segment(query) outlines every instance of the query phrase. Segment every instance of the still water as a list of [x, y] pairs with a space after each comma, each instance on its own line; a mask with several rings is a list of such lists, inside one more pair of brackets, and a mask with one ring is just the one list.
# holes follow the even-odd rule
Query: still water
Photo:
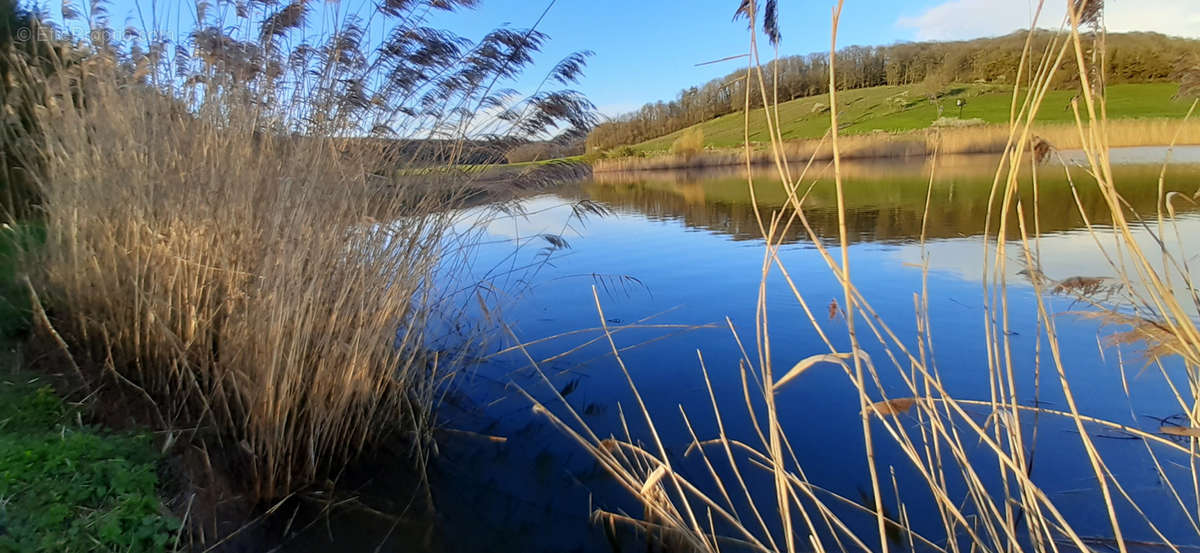
[[[484, 219], [482, 245], [474, 249], [462, 301], [496, 337], [458, 380], [460, 392], [448, 396], [443, 421], [459, 431], [446, 436], [431, 474], [437, 515], [429, 528], [398, 530], [383, 520], [356, 519], [330, 528], [344, 551], [391, 540], [391, 547], [462, 551], [583, 551], [644, 550], [631, 531], [609, 537], [588, 520], [594, 507], [640, 515], [641, 507], [612, 483], [584, 452], [534, 412], [519, 388], [549, 403], [558, 389], [597, 435], [623, 434], [622, 409], [635, 439], [649, 439], [625, 380], [597, 328], [606, 323], [681, 472], [704, 480], [703, 464], [682, 455], [692, 440], [680, 412], [684, 409], [701, 440], [717, 435], [698, 357], [702, 353], [732, 438], [755, 441], [742, 401], [738, 337], [752, 350], [764, 248], [744, 170], [723, 170], [597, 174], [592, 182], [463, 215]], [[988, 400], [983, 241], [995, 156], [959, 156], [937, 161], [854, 161], [843, 164], [853, 281], [898, 337], [913, 343], [919, 335], [913, 297], [923, 288], [922, 256], [928, 259], [927, 285], [934, 358], [952, 396]], [[1102, 338], [1114, 330], [1069, 312], [1086, 309], [1068, 297], [1051, 296], [1063, 354], [1081, 412], [1152, 431], [1180, 410], [1159, 368], [1148, 364], [1133, 346], [1107, 346]], [[840, 369], [810, 370], [779, 396], [779, 416], [809, 480], [852, 499], [869, 487], [857, 395]], [[1082, 167], [1038, 166], [1039, 267], [1049, 279], [1116, 276], [1097, 243], [1114, 250], [1106, 207]], [[1033, 477], [1088, 537], [1111, 534], [1073, 424], [1042, 419]], [[1023, 401], [1060, 409], [1066, 408], [1037, 321], [1033, 290], [1014, 247], [1006, 270], [1011, 314], [1010, 337]], [[1142, 442], [1100, 432], [1097, 442], [1133, 496], [1169, 536], [1194, 545], [1197, 539], [1151, 468], [1138, 461], [1147, 449]], [[818, 311], [816, 321], [842, 352], [848, 349], [844, 320], [823, 308], [843, 293], [813, 245], [796, 226], [787, 230], [779, 256], [800, 291]], [[773, 358], [779, 368], [828, 350], [785, 281], [774, 270], [766, 284]], [[1137, 239], [1154, 252], [1162, 150], [1119, 153], [1116, 180], [1130, 212], [1151, 221]], [[924, 485], [898, 450], [884, 446], [877, 454], [886, 479], [894, 477], [915, 530], [939, 524], [920, 491]], [[828, 166], [816, 165], [801, 186], [808, 217], [824, 243], [837, 242], [836, 196]], [[1167, 249], [1180, 260], [1197, 263], [1200, 215], [1194, 202], [1175, 197], [1176, 223], [1167, 229]], [[1191, 197], [1200, 185], [1200, 149], [1177, 151], [1163, 188]], [[756, 204], [765, 217], [787, 203], [778, 179], [766, 171], [752, 174]], [[390, 491], [385, 470], [363, 487], [363, 495], [386, 504]], [[1177, 385], [1185, 385], [1181, 364], [1170, 359], [1162, 366]], [[1126, 537], [1155, 541], [1144, 525], [1130, 524]], [[1022, 185], [1022, 207], [1033, 217], [1033, 189]], [[870, 536], [873, 521], [845, 516]], [[864, 340], [867, 352], [884, 357], [876, 341]], [[388, 507], [403, 508], [412, 496], [403, 494]], [[583, 199], [605, 209], [583, 210]], [[536, 360], [549, 384], [530, 367]], [[1033, 375], [1040, 354], [1040, 382]]]

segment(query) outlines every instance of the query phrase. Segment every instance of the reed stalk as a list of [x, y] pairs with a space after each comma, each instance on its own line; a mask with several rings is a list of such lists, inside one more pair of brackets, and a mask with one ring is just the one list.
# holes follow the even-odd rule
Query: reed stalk
[[[808, 221], [804, 195], [798, 193], [808, 168], [793, 174], [775, 131], [766, 157], [776, 168], [788, 201], [786, 208], [755, 213], [765, 247], [755, 324], [757, 360], [743, 346], [740, 367], [745, 411], [754, 426], [749, 436], [729, 436], [723, 422], [729, 407], [720, 407], [702, 354], [699, 366], [709, 392], [718, 435], [697, 437], [689, 417], [698, 406], [681, 407], [684, 425], [694, 439], [686, 454], [700, 456], [707, 471], [690, 477], [680, 474], [656, 438], [654, 451], [637, 447], [639, 435], [600, 438], [577, 416], [560, 417], [553, 414], [571, 406], [559, 395], [535, 407], [592, 454], [606, 471], [647, 506], [642, 520], [600, 512], [598, 518], [638, 525], [700, 552], [733, 548], [758, 551], [839, 550], [878, 551], [900, 546], [946, 552], [1090, 551], [1102, 546], [1123, 552], [1150, 547], [1179, 552], [1193, 540], [1176, 543], [1180, 531], [1195, 530], [1200, 541], [1200, 334], [1195, 316], [1200, 306], [1187, 263], [1166, 246], [1174, 223], [1173, 196], [1162, 193], [1154, 220], [1140, 220], [1122, 200], [1108, 151], [1118, 140], [1104, 110], [1102, 1], [1068, 0], [1068, 17], [1042, 51], [1025, 47], [1009, 127], [984, 130], [1002, 157], [992, 182], [986, 233], [981, 241], [986, 356], [972, 369], [989, 382], [989, 398], [961, 398], [943, 381], [935, 349], [936, 322], [929, 314], [928, 259], [921, 236], [923, 288], [914, 294], [915, 338], [898, 336], [853, 281], [845, 223], [845, 195], [838, 166], [847, 140], [838, 133], [837, 108], [830, 109], [831, 134], [824, 140], [833, 163], [840, 224], [836, 252]], [[1041, 211], [1064, 207], [1039, 205], [1037, 175], [1066, 168], [1037, 165], [1054, 150], [1035, 121], [1053, 77], [1067, 60], [1074, 60], [1080, 83], [1075, 125], [1059, 132], [1070, 132], [1086, 159], [1088, 182], [1071, 181], [1073, 187], [1097, 187], [1113, 221], [1110, 228], [1086, 226], [1121, 285], [1116, 293], [1037, 277]], [[1110, 339], [1120, 344], [1139, 344], [1171, 388], [1187, 425], [1151, 431], [1086, 414], [1078, 401], [1079, 372], [1063, 354], [1055, 296], [1066, 294], [1087, 305], [1087, 314], [1125, 327]], [[812, 370], [839, 370], [860, 403], [869, 490], [855, 507], [870, 513], [875, 523], [869, 530], [853, 521], [844, 501], [807, 479], [802, 465], [790, 440], [775, 403]], [[1085, 535], [1080, 514], [1049, 493], [1033, 469], [1039, 425], [1050, 419], [1066, 420], [1078, 438], [1079, 470], [1090, 471], [1094, 485], [1080, 492], [1101, 509], [1110, 532], [1102, 536]], [[795, 282], [779, 249], [792, 226], [799, 226], [844, 292], [830, 310], [845, 313], [843, 348], [835, 347], [829, 331], [814, 315], [802, 283]], [[828, 350], [778, 368], [771, 353], [767, 295], [768, 277], [782, 278]], [[1039, 339], [1032, 370], [1050, 372], [1053, 382], [1028, 391], [1017, 384], [1028, 367], [1012, 337], [1015, 314], [1008, 282], [1009, 262], [1031, 267]], [[1135, 495], [1095, 441], [1096, 428], [1123, 431], [1145, 443], [1145, 466], [1152, 466], [1169, 498], [1165, 506]], [[902, 487], [893, 480], [894, 499], [884, 493], [885, 477], [872, 454], [882, 448], [899, 452], [922, 481]], [[930, 188], [939, 155], [963, 147], [942, 131], [931, 136]], [[912, 527], [907, 509], [913, 505], [933, 505], [941, 527]], [[1027, 403], [1055, 386], [1067, 403], [1061, 411]], [[656, 436], [666, 419], [640, 405], [632, 414]], [[1169, 132], [1151, 131], [1161, 140], [1183, 137], [1196, 123], [1184, 120]], [[752, 35], [748, 79], [763, 77]], [[1177, 386], [1163, 364], [1183, 365], [1187, 386]], [[1150, 233], [1163, 248], [1152, 252], [1139, 244], [1137, 233]], [[1186, 523], [1168, 528], [1160, 517], [1164, 507]], [[738, 13], [749, 17], [754, 36], [755, 2], [743, 2]], [[773, 484], [754, 486], [746, 475], [760, 470]], [[742, 162], [748, 166], [756, 154], [747, 139]], [[697, 525], [695, 512], [708, 512], [707, 524]], [[820, 147], [803, 151], [810, 161], [819, 157]], [[832, 12], [834, 41], [841, 4]], [[1021, 191], [1033, 189], [1033, 202], [1022, 201]], [[1130, 538], [1135, 525], [1149, 541]], [[614, 356], [621, 357], [611, 332], [607, 332]], [[636, 386], [623, 362], [620, 367], [636, 393]], [[890, 498], [900, 514], [891, 514], [884, 506]], [[922, 227], [939, 215], [926, 210]], [[766, 110], [769, 130], [777, 127], [770, 110]], [[1181, 246], [1190, 238], [1176, 233], [1173, 239]], [[830, 85], [837, 83], [831, 59]]]
[[497, 29], [475, 42], [427, 26], [430, 12], [473, 7], [475, 1], [433, 0], [360, 4], [198, 2], [193, 26], [178, 29], [173, 4], [144, 12], [153, 19], [119, 34], [108, 28], [105, 1], [91, 2], [85, 15], [64, 4], [64, 18], [91, 30], [87, 37], [72, 37], [41, 59], [4, 51], [16, 93], [0, 100], [36, 114], [26, 126], [6, 133], [6, 144], [26, 158], [48, 236], [44, 247], [30, 253], [28, 271], [59, 332], [98, 384], [134, 386], [147, 396], [164, 432], [229, 456], [233, 480], [256, 502], [278, 499], [329, 479], [385, 438], [405, 445], [419, 471], [433, 451], [438, 404], [452, 384], [465, 351], [437, 351], [429, 334], [435, 320], [458, 318], [441, 285], [465, 266], [452, 247], [455, 210], [480, 193], [476, 174], [460, 170], [461, 164], [494, 161], [514, 142], [560, 129], [581, 132], [592, 122], [591, 105], [575, 91], [545, 87], [548, 82], [573, 83], [583, 71], [587, 53], [573, 54], [553, 68], [542, 87], [521, 97], [506, 88], [529, 64], [548, 37], [535, 29]]

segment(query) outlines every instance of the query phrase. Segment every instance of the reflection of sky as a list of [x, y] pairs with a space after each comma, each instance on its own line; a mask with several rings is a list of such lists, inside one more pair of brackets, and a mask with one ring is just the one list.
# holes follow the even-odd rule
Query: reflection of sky
[[[1119, 280], [1121, 266], [1135, 286], [1138, 282], [1136, 268], [1124, 239], [1114, 234], [1112, 228], [1097, 228], [1094, 233], [1083, 229], [1043, 236], [1030, 244], [1040, 262], [1041, 270], [1052, 283], [1072, 277], [1098, 277]], [[1169, 273], [1175, 277], [1177, 297], [1181, 304], [1194, 312], [1196, 307], [1182, 283], [1179, 270], [1181, 266], [1196, 267], [1197, 260], [1196, 244], [1188, 244], [1189, 238], [1200, 236], [1200, 216], [1190, 215], [1164, 224], [1162, 246], [1154, 237], [1159, 234], [1155, 224], [1153, 235], [1147, 228], [1137, 227], [1133, 230], [1135, 242], [1161, 276]], [[930, 269], [948, 275], [952, 275], [966, 282], [983, 283], [984, 256], [982, 236], [973, 239], [932, 241], [926, 245]], [[1025, 256], [1020, 241], [1010, 241], [1006, 250], [1007, 258], [1005, 273], [1008, 284], [1017, 287], [1033, 286], [1021, 272], [1026, 269]], [[921, 249], [916, 245], [908, 245], [893, 250], [896, 258], [906, 263], [920, 264]], [[996, 279], [993, 241], [992, 252], [988, 257], [989, 278]], [[1168, 270], [1164, 270], [1163, 250], [1174, 261], [1167, 261]], [[1144, 297], [1144, 289], [1137, 289], [1138, 294]]]
[[[698, 358], [702, 354], [730, 436], [753, 442], [755, 434], [742, 403], [741, 378], [742, 351], [725, 322], [727, 316], [754, 364], [758, 362], [755, 325], [764, 255], [761, 239], [729, 234], [753, 228], [753, 213], [739, 200], [737, 175], [717, 180], [686, 173], [648, 182], [622, 180], [582, 190], [598, 201], [612, 201], [616, 214], [578, 218], [572, 208], [579, 196], [547, 194], [522, 200], [519, 209], [476, 208], [459, 213], [460, 230], [478, 233], [467, 274], [461, 275], [462, 303], [491, 334], [490, 353], [511, 345], [509, 331], [523, 342], [543, 340], [478, 364], [461, 380], [465, 394], [486, 414], [476, 431], [508, 437], [508, 444], [462, 455], [458, 473], [486, 481], [482, 486], [464, 483], [456, 489], [468, 512], [489, 512], [496, 528], [552, 528], [514, 537], [513, 550], [608, 550], [604, 542], [583, 540], [590, 526], [568, 513], [587, 504], [639, 510], [607, 486], [585, 454], [530, 412], [528, 401], [512, 391], [515, 384], [547, 401], [557, 389], [599, 435], [623, 434], [622, 411], [636, 440], [647, 436], [647, 428], [629, 408], [636, 403], [597, 326], [607, 324], [668, 450], [677, 455], [693, 440], [679, 418], [682, 406], [702, 440], [717, 433]], [[958, 229], [983, 228], [981, 205], [988, 199], [972, 186], [990, 186], [991, 178], [976, 178], [979, 169], [995, 170], [987, 157], [948, 159], [939, 174], [955, 182], [938, 189], [943, 228], [926, 246], [933, 360], [949, 393], [959, 398], [989, 400], [989, 346], [985, 337], [983, 238]], [[911, 352], [918, 349], [914, 296], [922, 291], [921, 248], [911, 240], [920, 227], [925, 185], [921, 164], [887, 163], [846, 165], [855, 180], [856, 223], [861, 241], [850, 246], [853, 280], [882, 319]], [[1081, 317], [1054, 317], [1060, 352], [1081, 412], [1155, 432], [1162, 418], [1181, 412], [1157, 366], [1147, 367], [1135, 346], [1104, 346], [1104, 337], [1118, 330]], [[857, 397], [840, 368], [817, 365], [787, 387], [779, 396], [779, 418], [811, 480], [851, 498], [868, 488]], [[799, 239], [780, 248], [779, 256], [816, 318], [812, 322], [777, 269], [772, 271], [762, 292], [768, 309], [771, 359], [777, 371], [827, 349], [812, 325], [819, 325], [840, 352], [849, 349], [844, 320], [827, 315], [831, 299], [842, 303], [843, 292], [811, 244]], [[1036, 305], [1017, 242], [1009, 242], [1006, 269], [1009, 315], [1007, 342], [1019, 398], [1060, 410], [1066, 406]], [[1106, 535], [1105, 513], [1086, 491], [1095, 483], [1071, 424], [1046, 416], [1038, 420], [1039, 444], [1034, 476], [1084, 535]], [[1052, 281], [1076, 277], [1112, 277], [1117, 272], [1097, 250], [1097, 239], [1113, 260], [1124, 259], [1110, 230], [1099, 226], [1093, 238], [1070, 217], [1042, 209], [1042, 222], [1056, 222], [1037, 244], [1042, 272]], [[1161, 501], [1162, 486], [1144, 464], [1145, 443], [1115, 439], [1096, 442], [1109, 464], [1167, 533], [1194, 542], [1167, 501]], [[882, 466], [894, 471], [915, 526], [937, 526], [936, 511], [921, 503], [919, 478], [897, 449], [883, 446], [876, 452]], [[1125, 173], [1126, 197], [1141, 211], [1153, 211], [1156, 168], [1143, 165]], [[904, 393], [902, 378], [866, 325], [859, 327], [862, 345], [881, 369], [881, 383], [891, 397]], [[1173, 237], [1200, 237], [1200, 213], [1189, 211], [1166, 233], [1168, 252], [1185, 259]], [[1085, 309], [1070, 297], [1050, 295], [1046, 303], [1053, 314]], [[1159, 247], [1145, 229], [1134, 236], [1153, 263], [1159, 263]], [[1186, 374], [1177, 360], [1166, 360], [1165, 371], [1180, 386]], [[636, 327], [638, 322], [716, 326], [690, 329]], [[676, 459], [684, 473], [704, 473], [694, 457]], [[1102, 221], [1094, 196], [1082, 195], [1090, 220]], [[1071, 205], [1069, 190], [1060, 186], [1053, 201], [1043, 205]], [[531, 373], [528, 358], [541, 361], [549, 383]], [[1197, 173], [1193, 166], [1174, 178], [1185, 189]], [[1120, 153], [1137, 161], [1162, 150]], [[562, 235], [568, 245], [556, 248], [545, 234]], [[981, 424], [987, 416], [982, 409], [967, 409]], [[1132, 526], [1127, 535], [1154, 540]], [[871, 533], [871, 521], [850, 522]], [[750, 486], [769, 491], [769, 479]], [[598, 295], [604, 318], [598, 313], [592, 290]], [[545, 511], [557, 512], [547, 525]]]
[[[1114, 164], [1161, 164], [1169, 161], [1173, 163], [1200, 163], [1200, 145], [1181, 145], [1168, 150], [1159, 146], [1148, 146], [1113, 148], [1109, 150], [1110, 162]], [[1065, 150], [1061, 152], [1063, 158], [1067, 163], [1083, 165], [1087, 165], [1087, 156], [1080, 150]]]
[[484, 231], [493, 237], [511, 239], [518, 242], [540, 234], [565, 234], [569, 236], [579, 236], [580, 224], [571, 225], [571, 201], [552, 195], [542, 195], [520, 201], [521, 210], [508, 213], [498, 212], [494, 205], [467, 209], [458, 217], [461, 229], [470, 228], [481, 224]]
[[[568, 400], [601, 436], [622, 431], [616, 404], [633, 405], [626, 382], [608, 354], [608, 345], [594, 329], [601, 323], [591, 292], [595, 286], [615, 341], [640, 390], [669, 450], [683, 452], [691, 438], [680, 423], [679, 408], [683, 405], [702, 438], [716, 433], [696, 352], [703, 356], [731, 435], [752, 441], [753, 433], [741, 405], [740, 349], [723, 322], [728, 317], [755, 360], [754, 315], [764, 255], [760, 241], [736, 241], [719, 232], [690, 228], [678, 219], [653, 219], [633, 211], [573, 222], [569, 199], [547, 194], [525, 202], [523, 216], [489, 215], [485, 228], [491, 244], [479, 247], [475, 274], [489, 289], [506, 291], [502, 318], [519, 338], [528, 341], [584, 330], [528, 346], [528, 355], [540, 360], [574, 351], [543, 365], [555, 389], [572, 389]], [[989, 397], [981, 283], [982, 238], [970, 237], [929, 242], [933, 355], [950, 392], [959, 397], [985, 400]], [[780, 418], [811, 480], [850, 496], [866, 484], [857, 398], [839, 368], [817, 366], [788, 387], [780, 397]], [[1082, 412], [1154, 430], [1158, 423], [1144, 415], [1165, 416], [1178, 412], [1162, 377], [1153, 370], [1140, 374], [1136, 350], [1100, 352], [1097, 338], [1108, 332], [1094, 321], [1071, 317], [1056, 320], [1063, 355]], [[528, 418], [528, 403], [511, 393], [512, 382], [545, 399], [549, 389], [529, 372], [523, 352], [492, 359], [466, 380], [468, 393], [501, 419], [489, 432], [512, 437], [509, 460], [490, 460], [491, 470], [512, 472], [507, 485], [535, 501], [570, 503], [562, 490], [527, 480], [506, 463], [535, 464], [544, 452], [578, 461], [577, 450]], [[898, 337], [913, 349], [917, 335], [912, 296], [922, 288], [919, 246], [863, 242], [850, 248], [855, 283]], [[1009, 263], [1011, 329], [1009, 339], [1022, 400], [1038, 398], [1054, 408], [1065, 407], [1036, 318], [1034, 299], [1016, 261]], [[1083, 517], [1081, 531], [1102, 534], [1104, 516], [1086, 496], [1069, 491], [1092, 486], [1089, 469], [1065, 449], [1079, 444], [1063, 421], [1041, 420], [1042, 443], [1035, 475], [1046, 480], [1046, 491], [1070, 513]], [[778, 369], [826, 350], [789, 287], [774, 270], [765, 287], [773, 362]], [[801, 243], [784, 246], [779, 254], [797, 286], [838, 349], [847, 350], [844, 321], [826, 317], [826, 305], [843, 293], [811, 246]], [[1075, 231], [1041, 238], [1042, 268], [1050, 278], [1112, 275], [1089, 236]], [[1141, 443], [1112, 439], [1100, 444], [1115, 472], [1128, 474], [1141, 495], [1153, 493], [1153, 477], [1128, 461], [1145, 451]], [[513, 244], [541, 233], [559, 233], [567, 223], [583, 232], [568, 232], [571, 248], [547, 253], [536, 239], [514, 253]], [[864, 346], [883, 369], [883, 384], [893, 395], [902, 384], [880, 345], [863, 329]], [[902, 487], [916, 477], [898, 452], [884, 447], [878, 453], [883, 466], [895, 466]], [[677, 329], [626, 328], [647, 316], [657, 323], [701, 324], [718, 322], [718, 327], [680, 333]], [[1200, 216], [1182, 218], [1179, 232], [1186, 237], [1200, 232]], [[1068, 298], [1056, 298], [1055, 311], [1074, 308]], [[598, 489], [594, 483], [575, 498], [583, 503]], [[1127, 400], [1122, 387], [1127, 377], [1133, 396]], [[1039, 360], [1043, 370], [1037, 381], [1032, 369]], [[1138, 242], [1148, 249], [1154, 244], [1141, 234]], [[902, 493], [917, 498], [919, 490], [905, 488]], [[633, 433], [645, 436], [633, 416]], [[598, 492], [591, 500], [606, 502]]]

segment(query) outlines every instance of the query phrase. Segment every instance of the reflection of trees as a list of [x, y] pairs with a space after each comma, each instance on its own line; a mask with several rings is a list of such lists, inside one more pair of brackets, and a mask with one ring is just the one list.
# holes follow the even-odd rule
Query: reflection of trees
[[[678, 219], [690, 227], [706, 229], [730, 235], [739, 240], [760, 238], [744, 171], [727, 170], [721, 171], [663, 171], [632, 173], [599, 173], [595, 182], [584, 187], [592, 199], [658, 219]], [[920, 236], [927, 191], [929, 187], [927, 163], [890, 160], [846, 163], [843, 167], [847, 206], [847, 225], [852, 241], [908, 241]], [[962, 156], [940, 160], [929, 201], [930, 211], [926, 235], [931, 239], [979, 235], [984, 230], [996, 158], [989, 156]], [[1085, 224], [1062, 166], [1038, 166], [1038, 221], [1041, 233], [1053, 233], [1082, 228]], [[804, 203], [809, 221], [821, 237], [834, 240], [837, 232], [836, 192], [831, 178], [816, 167], [798, 192], [808, 194]], [[1130, 211], [1151, 219], [1156, 211], [1158, 165], [1115, 166], [1115, 178]], [[1092, 225], [1107, 225], [1112, 218], [1093, 180], [1081, 169], [1070, 169], [1077, 188], [1078, 202]], [[755, 195], [766, 216], [789, 203], [780, 181], [764, 173], [755, 175]], [[1200, 165], [1185, 165], [1169, 169], [1166, 189], [1191, 193], [1200, 174]], [[1020, 202], [1012, 209], [1023, 208], [1032, 233], [1034, 196], [1031, 176], [1028, 171], [1020, 177]], [[805, 233], [797, 220], [786, 233], [787, 242], [800, 240]], [[1180, 211], [1197, 211], [1197, 205], [1181, 201], [1174, 206]], [[1010, 237], [1017, 237], [1014, 218]]]

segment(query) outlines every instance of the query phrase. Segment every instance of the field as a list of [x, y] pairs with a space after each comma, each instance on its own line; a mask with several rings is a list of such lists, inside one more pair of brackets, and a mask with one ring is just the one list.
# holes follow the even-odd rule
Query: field
[[[881, 131], [892, 133], [928, 128], [938, 117], [938, 107], [920, 92], [921, 86], [885, 86], [838, 92], [842, 135], [866, 134]], [[1179, 85], [1168, 83], [1111, 85], [1108, 89], [1108, 109], [1110, 118], [1180, 118], [1187, 113], [1189, 103], [1173, 100]], [[986, 123], [1007, 125], [1012, 97], [1010, 86], [963, 84], [950, 86], [940, 101], [944, 117], [953, 118], [961, 117], [955, 103], [960, 99], [967, 101], [961, 112], [962, 120], [979, 119]], [[829, 129], [828, 94], [779, 103], [778, 108], [782, 139], [787, 140], [819, 139]], [[697, 126], [703, 132], [706, 148], [741, 147], [744, 137], [744, 117], [736, 113], [717, 118]], [[1047, 123], [1068, 123], [1074, 121], [1069, 103], [1076, 93], [1071, 90], [1058, 90], [1048, 94], [1037, 121]], [[636, 152], [667, 152], [676, 140], [686, 129], [632, 146]], [[769, 141], [765, 117], [760, 109], [752, 116], [749, 130], [751, 142], [764, 144]]]

